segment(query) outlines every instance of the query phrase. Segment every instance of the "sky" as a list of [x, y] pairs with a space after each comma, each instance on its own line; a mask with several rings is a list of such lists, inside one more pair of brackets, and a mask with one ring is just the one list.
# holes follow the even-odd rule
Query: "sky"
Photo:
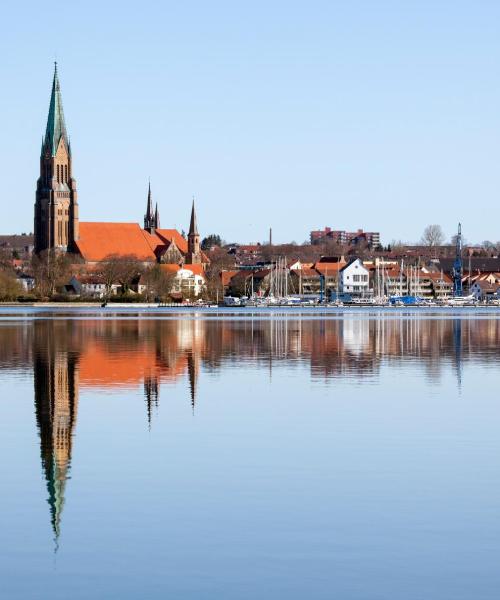
[[149, 177], [154, 200], [159, 202], [162, 227], [188, 228], [192, 196], [196, 199], [200, 234], [219, 233], [226, 241], [253, 242], [266, 240], [271, 226], [274, 242], [305, 242], [311, 230], [329, 226], [336, 229], [380, 231], [383, 244], [396, 240], [418, 242], [426, 225], [438, 222], [449, 239], [461, 221], [466, 241], [500, 240], [499, 215], [500, 175], [500, 3], [495, 1], [297, 1], [126, 2], [55, 2], [48, 3], [30, 1], [0, 4], [0, 76], [3, 83], [0, 104], [4, 142], [0, 147], [2, 190], [0, 201], [0, 234], [31, 231], [40, 146], [47, 118], [54, 59], [58, 61], [65, 116], [73, 152], [73, 170], [78, 186], [81, 221], [143, 221]]

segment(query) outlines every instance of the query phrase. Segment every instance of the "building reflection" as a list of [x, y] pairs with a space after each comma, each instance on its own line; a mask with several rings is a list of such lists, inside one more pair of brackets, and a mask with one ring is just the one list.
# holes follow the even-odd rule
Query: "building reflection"
[[182, 320], [157, 320], [149, 318], [134, 320], [42, 320], [20, 324], [7, 323], [0, 328], [0, 370], [33, 372], [36, 422], [38, 427], [43, 475], [46, 482], [51, 524], [57, 546], [60, 534], [66, 487], [69, 479], [79, 399], [88, 391], [136, 390], [144, 399], [146, 424], [154, 429], [154, 414], [163, 409], [162, 391], [173, 387], [184, 390], [187, 405], [194, 414], [198, 403], [203, 401], [202, 375], [244, 367], [270, 374], [275, 365], [308, 369], [312, 379], [320, 379], [333, 386], [338, 378], [358, 382], [377, 377], [384, 365], [399, 362], [416, 364], [425, 379], [437, 383], [446, 368], [455, 374], [458, 390], [462, 385], [464, 365], [476, 362], [498, 362], [500, 351], [500, 319], [423, 318], [399, 313], [378, 319], [343, 317], [331, 320], [298, 318], [202, 320], [190, 318]]
[[65, 497], [65, 490], [71, 466], [72, 443], [78, 408], [79, 378], [78, 371], [78, 352], [72, 348], [72, 322], [53, 323], [48, 326], [41, 323], [34, 323], [34, 341], [33, 360], [35, 411], [40, 440], [41, 460], [47, 487], [51, 523], [57, 548], [60, 532], [61, 520]]

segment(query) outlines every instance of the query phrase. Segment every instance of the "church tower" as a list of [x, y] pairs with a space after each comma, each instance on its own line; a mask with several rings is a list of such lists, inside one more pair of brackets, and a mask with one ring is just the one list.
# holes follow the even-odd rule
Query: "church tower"
[[194, 198], [193, 200], [191, 216], [190, 225], [188, 236], [188, 252], [186, 256], [186, 264], [200, 264], [202, 260], [200, 248], [200, 237], [197, 226], [197, 221], [195, 209]]
[[71, 252], [74, 248], [74, 242], [79, 239], [79, 224], [76, 182], [72, 174], [72, 162], [71, 149], [65, 124], [60, 86], [57, 69], [57, 62], [55, 66], [46, 132], [42, 142], [40, 161], [40, 176], [37, 183], [34, 224], [35, 240], [35, 252], [39, 253], [43, 251], [56, 249]]

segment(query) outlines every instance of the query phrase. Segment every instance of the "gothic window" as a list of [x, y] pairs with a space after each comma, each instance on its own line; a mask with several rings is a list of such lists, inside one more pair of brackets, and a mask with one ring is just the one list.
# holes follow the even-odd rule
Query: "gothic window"
[[68, 165], [65, 165], [65, 181], [67, 184], [68, 180]]

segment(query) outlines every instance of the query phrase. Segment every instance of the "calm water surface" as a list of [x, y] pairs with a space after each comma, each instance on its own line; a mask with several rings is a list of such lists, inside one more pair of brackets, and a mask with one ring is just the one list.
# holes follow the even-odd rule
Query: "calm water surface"
[[262, 599], [497, 599], [500, 592], [500, 320], [496, 313], [459, 311], [433, 314], [409, 312], [307, 314], [237, 315], [220, 319], [170, 313], [168, 318], [142, 313], [102, 318], [98, 315], [11, 311], [0, 317], [0, 450], [2, 457], [0, 509], [0, 597], [11, 599], [167, 598]]

